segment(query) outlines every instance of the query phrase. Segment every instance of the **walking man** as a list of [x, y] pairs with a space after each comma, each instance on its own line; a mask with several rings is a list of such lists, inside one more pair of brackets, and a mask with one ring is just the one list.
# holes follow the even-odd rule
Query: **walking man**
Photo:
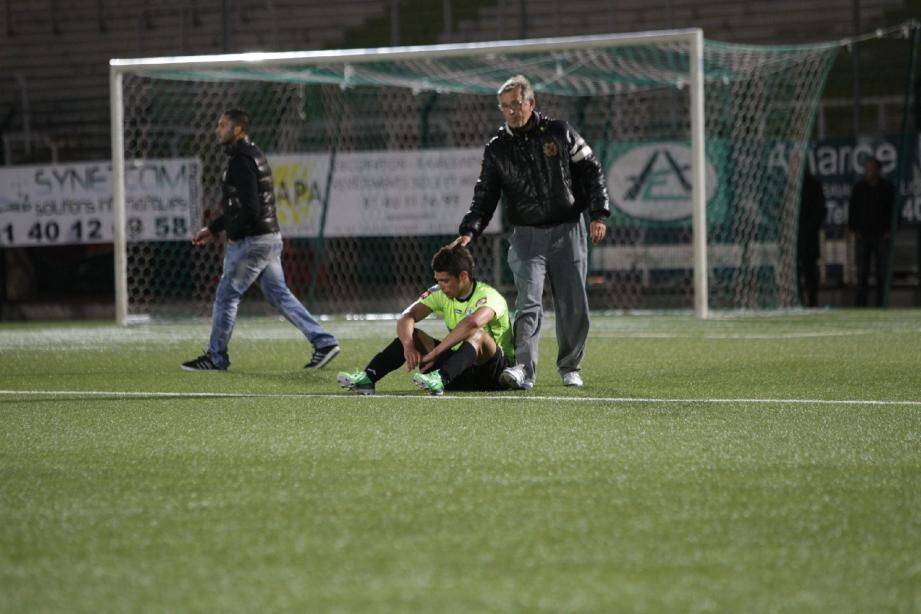
[[231, 109], [220, 115], [215, 132], [228, 157], [227, 166], [222, 176], [222, 214], [196, 233], [191, 241], [197, 246], [209, 244], [221, 230], [226, 233], [223, 273], [218, 286], [213, 307], [211, 335], [208, 350], [202, 355], [181, 365], [187, 371], [226, 370], [230, 364], [228, 345], [233, 331], [240, 299], [257, 278], [265, 298], [314, 345], [313, 355], [305, 368], [321, 369], [340, 352], [336, 338], [322, 328], [305, 307], [292, 294], [285, 281], [281, 263], [282, 241], [276, 214], [274, 188], [270, 167], [264, 154], [248, 137], [250, 119], [247, 113], [239, 109]]

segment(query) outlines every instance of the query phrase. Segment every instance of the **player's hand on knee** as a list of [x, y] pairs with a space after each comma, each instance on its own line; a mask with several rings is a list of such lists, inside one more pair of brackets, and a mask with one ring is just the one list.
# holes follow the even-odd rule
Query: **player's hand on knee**
[[404, 347], [404, 357], [406, 364], [407, 370], [410, 371], [416, 368], [420, 365], [422, 358], [421, 353], [413, 347]]
[[421, 358], [420, 363], [420, 370], [427, 370], [426, 367], [429, 369], [431, 368], [431, 365], [437, 357], [433, 352], [430, 352]]

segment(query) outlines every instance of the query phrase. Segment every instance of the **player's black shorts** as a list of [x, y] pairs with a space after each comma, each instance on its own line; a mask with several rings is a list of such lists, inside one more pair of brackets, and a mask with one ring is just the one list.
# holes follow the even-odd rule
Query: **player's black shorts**
[[[501, 348], [497, 347], [496, 353], [485, 363], [480, 365], [474, 365], [464, 371], [444, 386], [446, 390], [460, 391], [488, 391], [503, 390], [504, 388], [499, 381], [499, 377], [503, 370], [509, 366], [508, 362]], [[436, 368], [454, 353], [453, 349], [442, 354], [436, 362]]]

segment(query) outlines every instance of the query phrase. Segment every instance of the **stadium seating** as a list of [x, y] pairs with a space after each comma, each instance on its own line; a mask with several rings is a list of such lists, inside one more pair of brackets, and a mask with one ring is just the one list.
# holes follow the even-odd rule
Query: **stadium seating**
[[[115, 57], [148, 57], [262, 50], [312, 49], [343, 46], [346, 33], [371, 18], [383, 15], [387, 5], [371, 0], [341, 0], [334, 4], [273, 0], [232, 3], [226, 30], [219, 3], [173, 2], [152, 6], [140, 0], [125, 0], [117, 4], [104, 0], [76, 0], [67, 3], [9, 2], [0, 18], [0, 126], [4, 136], [1, 163], [48, 162], [55, 154], [60, 161], [109, 157], [108, 59]], [[26, 127], [31, 138], [28, 145], [24, 140]]]
[[[105, 0], [76, 0], [66, 3], [8, 2], [0, 30], [0, 124], [4, 131], [4, 163], [108, 157], [108, 58], [164, 56], [259, 50], [308, 49], [348, 46], [349, 35], [371, 20], [387, 18], [388, 4], [372, 0], [341, 0], [334, 4], [285, 0], [258, 0], [230, 3], [230, 13], [225, 20], [219, 4], [196, 2], [167, 2], [154, 7], [141, 0], [127, 0], [118, 4]], [[521, 20], [522, 3], [517, 0], [485, 1], [476, 19], [463, 19], [454, 32], [441, 34], [439, 42], [494, 40], [503, 38], [538, 37], [692, 27], [703, 27], [711, 39], [754, 43], [790, 43], [844, 37], [852, 32], [851, 2], [844, 0], [749, 2], [678, 0], [574, 0], [563, 6], [554, 0], [527, 0], [525, 22]], [[879, 26], [886, 12], [903, 7], [902, 0], [862, 0], [861, 17], [864, 29]], [[31, 143], [24, 142], [27, 126]]]
[[[526, 30], [524, 34], [529, 38], [613, 32], [623, 32], [693, 27], [702, 27], [709, 38], [731, 42], [767, 44], [810, 42], [846, 37], [853, 33], [851, 3], [838, 0], [819, 0], [807, 3], [789, 0], [768, 3], [721, 0], [702, 1], [692, 0], [651, 1], [637, 0], [575, 0], [562, 4], [553, 0], [531, 0], [527, 3]], [[489, 40], [521, 37], [521, 3], [506, 0], [481, 10], [479, 20], [465, 20], [457, 33], [450, 37], [454, 40]], [[862, 0], [861, 5], [861, 19], [864, 30], [878, 25], [886, 12], [901, 7], [903, 3], [897, 0]]]
[[[153, 6], [141, 0], [75, 0], [71, 2], [8, 2], [0, 20], [0, 130], [3, 134], [0, 164], [108, 158], [108, 59], [114, 57], [148, 57], [262, 50], [314, 49], [349, 46], [367, 25], [389, 19], [389, 3], [372, 0], [341, 0], [333, 4], [292, 0], [254, 0], [229, 3], [229, 15], [222, 15], [220, 3], [171, 1]], [[499, 0], [482, 3], [475, 19], [462, 19], [452, 32], [434, 36], [430, 42], [454, 42], [649, 30], [702, 26], [710, 39], [749, 43], [792, 43], [845, 37], [853, 31], [850, 0], [735, 2], [727, 0], [573, 0], [563, 5], [553, 0]], [[905, 7], [905, 0], [861, 0], [862, 30], [883, 25], [887, 14]], [[414, 18], [409, 7], [400, 14], [404, 25]], [[390, 33], [375, 32], [370, 35], [374, 41]]]

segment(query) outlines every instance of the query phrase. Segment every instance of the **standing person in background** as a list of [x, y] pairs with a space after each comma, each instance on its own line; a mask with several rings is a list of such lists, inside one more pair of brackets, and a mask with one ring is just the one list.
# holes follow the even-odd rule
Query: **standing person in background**
[[233, 331], [239, 303], [246, 290], [258, 279], [264, 296], [285, 318], [301, 331], [314, 346], [313, 356], [304, 368], [321, 369], [340, 352], [336, 338], [324, 330], [287, 287], [281, 263], [282, 243], [275, 207], [274, 185], [270, 167], [264, 153], [247, 137], [251, 118], [241, 109], [230, 109], [219, 117], [215, 132], [228, 157], [227, 167], [222, 175], [222, 214], [196, 233], [191, 241], [197, 246], [208, 244], [222, 231], [226, 232], [223, 272], [217, 290], [213, 307], [211, 336], [208, 350], [202, 355], [181, 365], [187, 371], [226, 370], [229, 366], [228, 344]]
[[[480, 176], [475, 187], [472, 205], [460, 224], [459, 235], [450, 246], [467, 245], [487, 227], [496, 209], [500, 195], [504, 196], [507, 216], [514, 228], [510, 241], [509, 262], [517, 286], [516, 315], [514, 326], [517, 364], [503, 371], [502, 380], [508, 388], [529, 389], [534, 385], [538, 358], [538, 344], [543, 315], [542, 296], [545, 276], [549, 277], [555, 314], [558, 346], [557, 368], [565, 386], [582, 386], [581, 367], [589, 329], [588, 299], [585, 286], [587, 273], [587, 233], [597, 245], [606, 235], [605, 219], [610, 213], [603, 169], [586, 142], [567, 122], [546, 117], [535, 110], [535, 93], [525, 76], [517, 75], [507, 80], [498, 90], [498, 106], [506, 122], [485, 147]], [[586, 230], [585, 211], [591, 221]]]
[[801, 195], [799, 218], [797, 250], [797, 263], [799, 296], [803, 307], [817, 307], [817, 296], [819, 273], [818, 261], [820, 256], [819, 235], [821, 227], [826, 215], [825, 198], [822, 186], [816, 177], [807, 169], [804, 174]]
[[893, 185], [881, 175], [881, 166], [878, 160], [871, 157], [864, 161], [864, 176], [853, 186], [849, 202], [848, 225], [856, 240], [856, 252], [858, 284], [856, 299], [856, 306], [864, 307], [868, 305], [870, 261], [874, 262], [876, 285], [876, 305], [880, 308], [883, 304], [883, 295], [888, 267], [889, 244], [895, 199], [895, 190]]

